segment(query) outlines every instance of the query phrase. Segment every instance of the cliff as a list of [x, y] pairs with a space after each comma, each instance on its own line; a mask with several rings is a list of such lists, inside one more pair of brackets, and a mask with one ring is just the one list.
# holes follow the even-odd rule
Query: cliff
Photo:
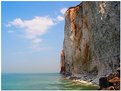
[[64, 34], [63, 54], [64, 59], [63, 64], [64, 71], [63, 69], [64, 74], [70, 76], [77, 77], [83, 80], [86, 80], [98, 83], [100, 77], [108, 75], [113, 72], [115, 72], [117, 67], [119, 66], [120, 60], [120, 2], [111, 1], [109, 2], [83, 2], [76, 6], [68, 9], [65, 14], [65, 27]]

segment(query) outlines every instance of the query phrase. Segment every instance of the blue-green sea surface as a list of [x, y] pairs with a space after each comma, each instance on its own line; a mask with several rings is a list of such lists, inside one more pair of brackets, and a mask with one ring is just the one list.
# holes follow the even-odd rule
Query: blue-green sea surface
[[2, 81], [1, 84], [2, 90], [91, 90], [89, 89], [93, 90], [98, 88], [95, 86], [89, 85], [85, 85], [78, 82], [73, 82], [72, 80], [66, 79], [61, 74], [57, 73], [45, 73], [41, 74], [2, 74], [1, 81]]

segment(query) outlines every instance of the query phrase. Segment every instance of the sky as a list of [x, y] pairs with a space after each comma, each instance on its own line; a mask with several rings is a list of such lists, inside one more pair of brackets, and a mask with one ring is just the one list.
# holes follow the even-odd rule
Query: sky
[[59, 72], [60, 70], [60, 53], [63, 48], [64, 32], [65, 19], [64, 14], [65, 12], [68, 8], [79, 4], [81, 2], [73, 1], [69, 2], [69, 1], [64, 2], [58, 1], [45, 1], [47, 2], [41, 1], [36, 2], [34, 1], [13, 1], [9, 2], [5, 1], [3, 2], [2, 0], [1, 7], [1, 26], [2, 24], [1, 33], [1, 39], [2, 41], [1, 46], [2, 54], [1, 67], [2, 73], [52, 73]]

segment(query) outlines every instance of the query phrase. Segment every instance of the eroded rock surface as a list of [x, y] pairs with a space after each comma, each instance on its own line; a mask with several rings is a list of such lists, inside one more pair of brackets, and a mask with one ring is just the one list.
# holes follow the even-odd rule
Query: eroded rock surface
[[64, 74], [65, 72], [65, 66], [64, 64], [65, 62], [64, 63], [65, 59], [64, 51], [62, 50], [60, 55], [61, 57], [61, 68], [60, 73]]
[[99, 86], [100, 86], [99, 90], [120, 90], [120, 70], [118, 66], [117, 72], [113, 73], [112, 73], [109, 75], [105, 77], [101, 77], [99, 80]]
[[109, 75], [110, 73], [115, 72], [120, 62], [120, 2], [111, 1], [109, 2], [83, 2], [78, 5], [79, 6], [72, 7], [67, 10], [65, 14], [65, 24], [64, 37], [64, 41], [63, 50], [65, 59], [64, 60], [64, 67], [65, 74], [70, 72], [71, 76], [79, 77], [84, 80], [91, 80], [92, 82], [99, 83], [99, 78], [103, 76]]

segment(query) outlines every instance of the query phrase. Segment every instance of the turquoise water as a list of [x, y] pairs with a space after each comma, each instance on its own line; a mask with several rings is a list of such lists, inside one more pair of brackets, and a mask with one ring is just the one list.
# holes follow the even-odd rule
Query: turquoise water
[[72, 90], [70, 89], [75, 90], [81, 90], [88, 89], [86, 90], [92, 89], [96, 89], [96, 87], [94, 86], [81, 84], [76, 82], [74, 82], [71, 80], [66, 79], [61, 75], [58, 73], [47, 73], [45, 74], [2, 74], [1, 84], [2, 90]]

